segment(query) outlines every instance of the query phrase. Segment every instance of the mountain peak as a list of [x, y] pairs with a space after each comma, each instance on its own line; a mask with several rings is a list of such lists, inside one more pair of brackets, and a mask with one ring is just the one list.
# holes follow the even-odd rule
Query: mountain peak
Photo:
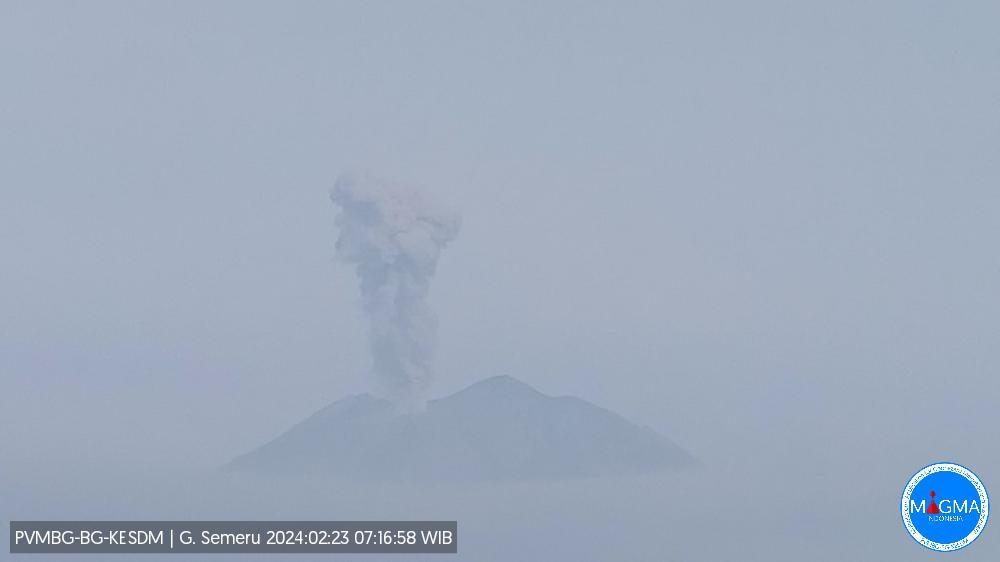
[[504, 374], [502, 375], [496, 375], [482, 380], [472, 384], [465, 390], [470, 390], [479, 388], [488, 389], [494, 392], [500, 391], [503, 392], [524, 392], [541, 393], [530, 385], [509, 375]]

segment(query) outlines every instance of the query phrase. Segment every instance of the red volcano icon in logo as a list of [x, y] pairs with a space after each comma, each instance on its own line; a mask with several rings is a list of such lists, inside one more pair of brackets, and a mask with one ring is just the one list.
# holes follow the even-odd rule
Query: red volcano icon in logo
[[930, 491], [931, 502], [926, 511], [927, 514], [939, 514], [940, 511], [934, 499], [936, 495], [935, 491]]

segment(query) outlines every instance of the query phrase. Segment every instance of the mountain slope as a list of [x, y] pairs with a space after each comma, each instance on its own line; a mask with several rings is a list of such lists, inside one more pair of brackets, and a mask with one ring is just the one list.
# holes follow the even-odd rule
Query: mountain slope
[[255, 472], [322, 473], [377, 480], [510, 480], [545, 479], [634, 473], [683, 468], [697, 464], [691, 456], [666, 438], [649, 429], [635, 425], [616, 414], [574, 397], [550, 397], [511, 377], [501, 376], [484, 380], [443, 399], [429, 402], [425, 413], [394, 415], [391, 403], [368, 395], [353, 396], [333, 403], [256, 450], [234, 460], [228, 468]]

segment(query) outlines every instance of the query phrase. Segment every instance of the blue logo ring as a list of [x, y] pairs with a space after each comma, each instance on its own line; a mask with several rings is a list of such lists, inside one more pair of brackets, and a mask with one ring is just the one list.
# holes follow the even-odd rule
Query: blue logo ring
[[904, 527], [914, 540], [928, 549], [941, 552], [957, 551], [972, 543], [982, 532], [988, 520], [989, 512], [989, 497], [985, 486], [975, 473], [960, 464], [948, 462], [940, 462], [925, 467], [912, 476], [903, 490], [900, 506]]

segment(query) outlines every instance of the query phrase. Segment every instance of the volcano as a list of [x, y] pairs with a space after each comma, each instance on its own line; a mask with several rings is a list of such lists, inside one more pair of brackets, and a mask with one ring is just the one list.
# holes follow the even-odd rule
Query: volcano
[[648, 428], [636, 425], [614, 413], [574, 397], [546, 395], [526, 384], [506, 375], [483, 380], [447, 397], [429, 402], [423, 413], [397, 414], [392, 403], [366, 394], [348, 397], [328, 405], [270, 442], [249, 453], [234, 459], [226, 468], [236, 471], [288, 474], [325, 474], [365, 480], [469, 481], [554, 479], [643, 473], [694, 467], [698, 461], [672, 441]]

